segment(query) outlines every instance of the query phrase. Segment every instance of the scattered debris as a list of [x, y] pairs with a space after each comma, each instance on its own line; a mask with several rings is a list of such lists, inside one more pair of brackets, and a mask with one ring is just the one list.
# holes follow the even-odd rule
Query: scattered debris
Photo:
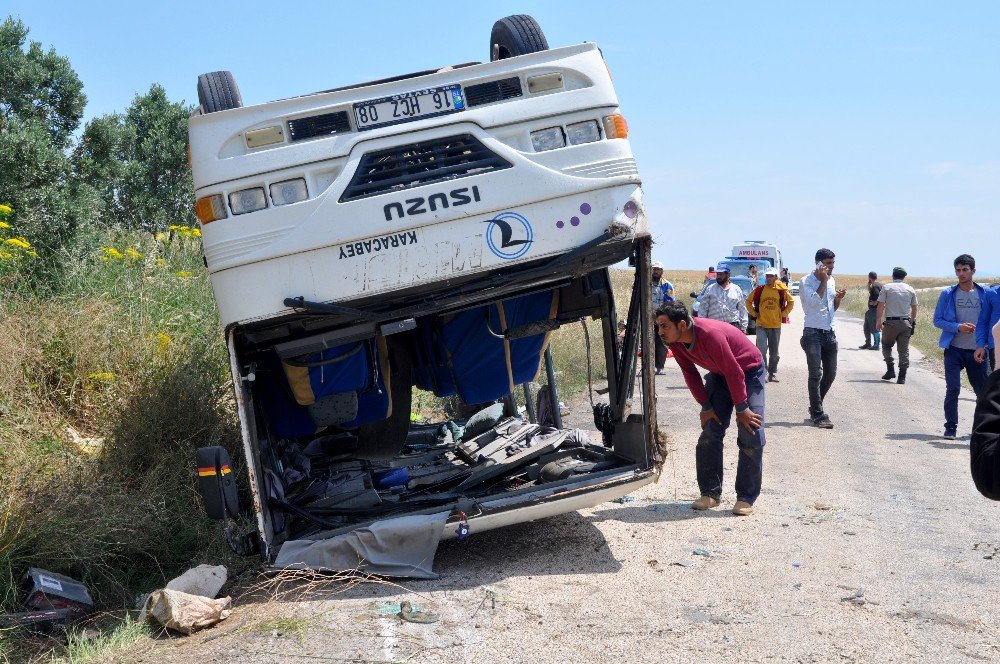
[[652, 559], [647, 561], [647, 565], [651, 568], [656, 568], [659, 564], [658, 560], [654, 559]]
[[611, 501], [620, 504], [624, 504], [633, 502], [637, 501], [635, 497], [630, 495], [624, 495], [614, 499]]
[[853, 531], [844, 531], [843, 533], [844, 535], [853, 536], [857, 535], [857, 532]]
[[705, 549], [700, 548], [692, 551], [692, 554], [706, 557], [710, 557], [711, 553]]
[[801, 567], [802, 563], [800, 562], [791, 562], [792, 566], [797, 568], [800, 567]]
[[214, 599], [173, 590], [160, 589], [151, 593], [144, 608], [147, 619], [152, 618], [165, 627], [187, 635], [211, 626], [227, 618], [230, 614], [231, 597]]
[[820, 502], [816, 502], [811, 506], [815, 509], [821, 511], [827, 511], [832, 509], [832, 505]]
[[850, 602], [857, 605], [863, 605], [867, 602], [864, 598], [865, 591], [863, 587], [859, 587], [852, 595], [846, 596], [841, 598], [842, 601]]
[[94, 607], [93, 602], [86, 588], [83, 584], [63, 575], [38, 568], [30, 568], [22, 581], [26, 596], [23, 606], [27, 610], [19, 613], [0, 614], [0, 627], [28, 627], [44, 631], [55, 625], [66, 625], [90, 613]]
[[682, 559], [673, 562], [672, 565], [687, 567], [691, 566], [695, 563], [688, 559]]
[[211, 598], [216, 597], [228, 578], [228, 571], [224, 565], [213, 566], [204, 564], [188, 570], [180, 576], [167, 583], [165, 589], [174, 590], [193, 595]]
[[429, 624], [437, 622], [440, 618], [439, 614], [435, 612], [422, 609], [414, 606], [408, 601], [403, 600], [400, 605], [399, 617], [408, 622], [420, 624]]
[[401, 610], [401, 605], [397, 602], [395, 603], [386, 601], [378, 602], [375, 613], [378, 615], [398, 615]]

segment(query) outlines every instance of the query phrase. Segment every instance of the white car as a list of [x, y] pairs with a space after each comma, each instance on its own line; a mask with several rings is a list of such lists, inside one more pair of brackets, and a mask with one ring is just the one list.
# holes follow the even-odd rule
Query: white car
[[798, 280], [791, 282], [790, 289], [791, 295], [795, 295], [799, 294], [801, 285], [801, 281]]

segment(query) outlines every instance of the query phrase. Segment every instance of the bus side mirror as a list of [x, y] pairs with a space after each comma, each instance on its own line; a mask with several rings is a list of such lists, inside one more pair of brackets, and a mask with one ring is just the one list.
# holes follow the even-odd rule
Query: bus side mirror
[[207, 514], [211, 519], [220, 520], [238, 516], [239, 510], [237, 490], [231, 467], [230, 457], [227, 451], [220, 446], [200, 447], [197, 454], [198, 488]]

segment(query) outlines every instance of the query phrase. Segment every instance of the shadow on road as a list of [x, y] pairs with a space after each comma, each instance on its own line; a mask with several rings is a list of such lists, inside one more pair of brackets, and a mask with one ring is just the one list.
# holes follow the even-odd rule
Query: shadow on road
[[769, 421], [765, 423], [765, 428], [777, 427], [788, 428], [796, 428], [804, 426], [812, 426], [812, 420], [805, 418], [799, 422]]
[[895, 384], [894, 380], [868, 379], [849, 379], [845, 382], [861, 383], [878, 384]]
[[721, 506], [713, 510], [698, 511], [691, 508], [690, 502], [659, 502], [643, 505], [636, 505], [628, 508], [608, 509], [595, 512], [589, 519], [592, 523], [610, 520], [624, 523], [641, 524], [681, 521], [699, 518], [709, 518], [732, 517], [729, 510]]
[[956, 442], [944, 441], [940, 435], [917, 433], [908, 434], [906, 433], [890, 433], [885, 436], [887, 440], [906, 441], [918, 441], [929, 442], [931, 446], [940, 449], [962, 449], [967, 450], [969, 446], [967, 442], [958, 442], [964, 440], [969, 440], [968, 436], [957, 439]]

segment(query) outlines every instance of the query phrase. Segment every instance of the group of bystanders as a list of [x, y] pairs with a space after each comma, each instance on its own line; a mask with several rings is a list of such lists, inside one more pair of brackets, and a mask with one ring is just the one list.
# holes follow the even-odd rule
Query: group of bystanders
[[[696, 448], [696, 469], [700, 495], [691, 506], [701, 511], [720, 505], [722, 489], [724, 435], [736, 413], [738, 456], [733, 514], [750, 515], [761, 490], [766, 382], [777, 380], [779, 332], [794, 304], [775, 268], [766, 270], [766, 285], [756, 287], [744, 300], [742, 290], [730, 281], [728, 267], [722, 262], [715, 268], [716, 282], [705, 290], [697, 319], [692, 319], [683, 303], [656, 294], [663, 287], [662, 272], [653, 267], [656, 339], [674, 355], [693, 398], [700, 404], [701, 433]], [[958, 282], [940, 293], [933, 322], [941, 331], [940, 346], [944, 348], [946, 379], [944, 438], [956, 438], [961, 371], [965, 371], [979, 400], [972, 439], [973, 472], [982, 493], [1000, 501], [1000, 371], [986, 379], [995, 368], [995, 350], [1000, 344], [1000, 288], [987, 289], [974, 282], [975, 260], [965, 253], [953, 261]], [[835, 314], [847, 292], [837, 288], [833, 277], [836, 255], [825, 247], [815, 253], [815, 269], [800, 282], [805, 321], [800, 344], [806, 356], [808, 370], [809, 420], [817, 428], [830, 429], [834, 426], [824, 408], [824, 400], [836, 377], [838, 344], [835, 329]], [[904, 385], [909, 364], [909, 340], [916, 326], [918, 304], [915, 290], [905, 282], [907, 270], [896, 266], [891, 284], [879, 285], [876, 272], [869, 273], [869, 296], [863, 348], [881, 348], [888, 371], [881, 377]], [[756, 319], [758, 329], [756, 346], [744, 335], [748, 316]], [[893, 349], [899, 354], [899, 374], [895, 370]], [[657, 351], [657, 375], [664, 368]], [[703, 379], [698, 367], [708, 371]]]

